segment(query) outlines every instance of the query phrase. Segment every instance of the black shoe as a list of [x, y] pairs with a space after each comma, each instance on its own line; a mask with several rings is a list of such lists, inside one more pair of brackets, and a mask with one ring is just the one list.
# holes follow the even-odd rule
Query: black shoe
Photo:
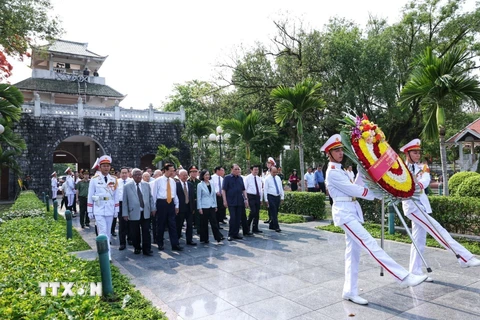
[[172, 251], [183, 251], [183, 247], [182, 247], [178, 245], [172, 247]]
[[134, 254], [140, 254], [142, 252], [141, 249], [135, 249], [134, 252]]
[[270, 223], [270, 220], [267, 220], [263, 222], [266, 224]]
[[263, 233], [263, 231], [259, 230], [253, 230], [253, 233]]
[[196, 246], [198, 244], [194, 242], [187, 242], [187, 245], [194, 246]]
[[220, 239], [220, 240], [224, 240], [226, 238], [222, 236]]
[[80, 227], [83, 229], [85, 229], [85, 226], [83, 225]]
[[111, 235], [115, 237], [117, 236], [117, 235], [114, 231]]
[[121, 251], [126, 249], [126, 245], [120, 245], [119, 248], [120, 252]]
[[233, 239], [233, 238], [229, 236], [227, 239], [228, 241], [232, 241]]
[[248, 233], [243, 234], [246, 236], [253, 236], [253, 233], [252, 232], [248, 232]]
[[158, 245], [158, 249], [159, 251], [164, 250], [164, 245]]
[[149, 256], [153, 256], [153, 252], [151, 251], [147, 251], [149, 252], [143, 252], [143, 255]]
[[234, 236], [233, 238], [238, 240], [242, 240], [244, 238], [241, 236]]
[[275, 231], [277, 232], [281, 232], [281, 229], [276, 229]]

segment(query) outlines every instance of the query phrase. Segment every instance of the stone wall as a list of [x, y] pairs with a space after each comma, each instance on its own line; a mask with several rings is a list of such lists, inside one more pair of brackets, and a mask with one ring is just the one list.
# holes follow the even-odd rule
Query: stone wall
[[[190, 153], [188, 146], [181, 140], [181, 135], [184, 125], [180, 122], [152, 122], [125, 120], [120, 121], [103, 119], [55, 117], [35, 117], [31, 114], [22, 113], [22, 118], [14, 130], [26, 141], [27, 149], [18, 161], [24, 173], [32, 176], [31, 189], [38, 193], [50, 191], [50, 174], [53, 170], [53, 154], [58, 145], [68, 137], [79, 135], [89, 137], [98, 143], [108, 155], [112, 156], [114, 168], [119, 168], [123, 166], [135, 167], [140, 165], [140, 159], [147, 154], [156, 154], [158, 145], [163, 144], [170, 148], [174, 146], [180, 149], [178, 157], [182, 165], [189, 165]], [[14, 196], [15, 189], [8, 191]]]

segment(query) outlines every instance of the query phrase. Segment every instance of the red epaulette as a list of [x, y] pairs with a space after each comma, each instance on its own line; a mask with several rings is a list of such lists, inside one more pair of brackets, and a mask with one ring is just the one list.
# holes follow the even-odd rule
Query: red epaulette
[[335, 169], [335, 166], [333, 165], [332, 164], [331, 169]]

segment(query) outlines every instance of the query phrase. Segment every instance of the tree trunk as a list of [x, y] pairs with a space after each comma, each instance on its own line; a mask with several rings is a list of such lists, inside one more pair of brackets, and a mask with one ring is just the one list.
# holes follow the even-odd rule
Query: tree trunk
[[302, 191], [307, 191], [306, 184], [304, 181], [305, 177], [304, 176], [304, 167], [305, 169], [304, 162], [303, 143], [303, 138], [300, 134], [299, 136], [299, 153], [300, 171], [301, 175], [300, 179], [301, 179], [300, 185], [303, 185]]
[[448, 182], [447, 163], [447, 159], [445, 143], [445, 130], [440, 128], [439, 133], [440, 152], [441, 158], [442, 173], [443, 183], [443, 195], [448, 196]]
[[249, 143], [246, 143], [246, 159], [247, 167], [245, 171], [243, 172], [249, 172], [250, 166], [250, 147]]

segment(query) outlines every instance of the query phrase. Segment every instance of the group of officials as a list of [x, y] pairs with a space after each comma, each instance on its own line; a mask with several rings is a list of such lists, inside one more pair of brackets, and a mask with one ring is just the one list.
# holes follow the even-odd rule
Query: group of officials
[[[128, 243], [133, 245], [135, 254], [153, 255], [151, 240], [151, 230], [153, 234], [153, 243], [157, 244], [158, 250], [164, 250], [164, 231], [167, 229], [172, 251], [183, 251], [180, 241], [184, 225], [186, 245], [197, 246], [193, 240], [194, 228], [199, 235], [201, 243], [209, 244], [209, 224], [215, 240], [220, 244], [224, 238], [220, 230], [222, 224], [226, 224], [226, 207], [230, 213], [228, 241], [239, 240], [246, 236], [251, 236], [255, 233], [262, 233], [259, 227], [259, 212], [262, 201], [268, 206], [269, 216], [269, 228], [277, 232], [281, 232], [278, 222], [278, 209], [284, 198], [282, 183], [278, 175], [273, 158], [269, 158], [268, 166], [269, 171], [265, 178], [259, 176], [260, 166], [255, 165], [250, 168], [251, 173], [244, 178], [241, 174], [241, 169], [236, 163], [230, 167], [230, 174], [225, 175], [225, 169], [220, 166], [215, 168], [212, 175], [205, 169], [200, 172], [196, 166], [191, 166], [188, 170], [182, 169], [177, 171], [174, 165], [169, 163], [164, 165], [161, 176], [149, 182], [142, 179], [143, 172], [136, 168], [130, 171], [126, 168], [121, 169], [119, 179], [111, 173], [112, 157], [105, 155], [98, 159], [93, 168], [98, 171], [88, 182], [88, 172], [84, 172], [79, 182], [83, 187], [76, 187], [71, 168], [66, 169], [67, 178], [65, 183], [73, 190], [77, 189], [80, 203], [80, 222], [82, 227], [89, 227], [90, 220], [95, 219], [96, 231], [107, 236], [109, 245], [109, 255], [111, 259], [110, 246], [114, 220], [118, 217], [120, 250], [125, 250]], [[70, 193], [66, 192], [68, 199], [67, 209], [72, 209], [74, 192]], [[82, 198], [85, 198], [85, 208], [82, 208]], [[250, 213], [247, 219], [246, 208], [250, 208]]]

